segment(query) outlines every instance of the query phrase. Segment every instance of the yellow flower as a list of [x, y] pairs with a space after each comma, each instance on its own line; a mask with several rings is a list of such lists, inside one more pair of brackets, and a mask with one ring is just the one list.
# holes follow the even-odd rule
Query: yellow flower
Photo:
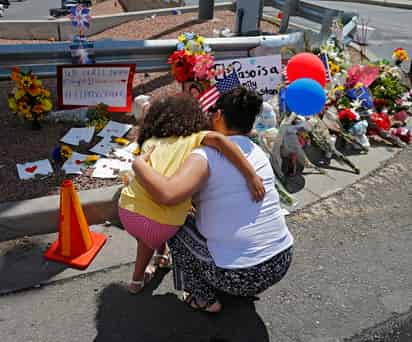
[[356, 88], [362, 88], [363, 87], [363, 83], [361, 82], [359, 82], [355, 84], [354, 88], [358, 89]]
[[204, 43], [204, 37], [200, 36], [199, 35], [196, 41], [197, 43], [203, 45]]
[[88, 156], [87, 156], [85, 160], [87, 163], [91, 163], [96, 162], [99, 158], [99, 156], [97, 155], [90, 155]]
[[26, 115], [31, 112], [31, 108], [29, 104], [23, 100], [22, 101], [18, 101], [17, 104], [18, 108], [18, 112], [24, 115]]
[[23, 88], [25, 89], [29, 88], [32, 84], [33, 82], [32, 77], [28, 76], [22, 76], [20, 80], [18, 82], [18, 84], [17, 84], [19, 88]]
[[9, 96], [8, 99], [8, 103], [10, 110], [14, 113], [16, 113], [18, 110], [17, 103], [15, 97], [11, 96]]
[[62, 147], [61, 145], [60, 153], [62, 157], [62, 158], [67, 159], [69, 159], [71, 156], [73, 152], [71, 148], [69, 146], [65, 145], [63, 145]]
[[18, 100], [22, 98], [26, 94], [24, 90], [22, 89], [18, 89], [15, 94], [16, 101], [17, 100]]
[[41, 102], [42, 107], [43, 105], [44, 111], [44, 112], [48, 112], [51, 111], [53, 106], [51, 101], [48, 99], [42, 99]]
[[178, 36], [178, 41], [180, 42], [184, 42], [186, 39], [185, 35], [183, 34], [182, 34]]
[[394, 50], [393, 54], [393, 58], [396, 60], [403, 61], [401, 62], [408, 60], [409, 58], [408, 54], [405, 49], [401, 48], [398, 48]]
[[113, 141], [114, 142], [120, 145], [128, 145], [130, 143], [129, 140], [128, 140], [124, 138], [118, 137], [119, 138], [114, 138]]
[[135, 147], [137, 148], [132, 152], [134, 155], [139, 155], [141, 151], [139, 146]]
[[340, 71], [340, 67], [339, 65], [334, 63], [331, 61], [328, 62], [330, 71], [332, 74], [339, 73]]

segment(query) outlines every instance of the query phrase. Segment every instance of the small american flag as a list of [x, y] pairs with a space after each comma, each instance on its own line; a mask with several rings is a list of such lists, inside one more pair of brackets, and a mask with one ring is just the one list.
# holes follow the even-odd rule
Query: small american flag
[[207, 112], [210, 107], [214, 105], [220, 96], [220, 95], [225, 93], [236, 87], [240, 86], [240, 82], [236, 73], [237, 72], [233, 72], [222, 79], [217, 79], [215, 85], [211, 88], [202, 93], [198, 98], [201, 107], [203, 112]]

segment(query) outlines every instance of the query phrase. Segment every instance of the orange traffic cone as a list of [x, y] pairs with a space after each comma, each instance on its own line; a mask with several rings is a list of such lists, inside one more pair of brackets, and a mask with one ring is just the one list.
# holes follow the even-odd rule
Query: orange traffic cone
[[85, 269], [91, 262], [107, 240], [106, 236], [98, 233], [90, 232], [78, 195], [71, 180], [64, 180], [61, 187], [60, 202], [59, 233], [58, 241], [57, 239], [43, 255], [48, 259], [61, 262], [80, 269]]

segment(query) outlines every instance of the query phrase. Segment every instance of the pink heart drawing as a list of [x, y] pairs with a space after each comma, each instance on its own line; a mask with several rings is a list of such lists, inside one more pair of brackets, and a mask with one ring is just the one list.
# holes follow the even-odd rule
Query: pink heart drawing
[[34, 166], [28, 167], [24, 170], [29, 173], [33, 173], [37, 168], [37, 167], [35, 164]]

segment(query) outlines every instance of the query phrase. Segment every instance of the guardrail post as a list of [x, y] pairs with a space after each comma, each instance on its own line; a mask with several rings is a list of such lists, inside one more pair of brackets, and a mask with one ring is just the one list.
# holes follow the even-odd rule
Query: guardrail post
[[286, 0], [282, 9], [282, 18], [279, 30], [279, 34], [283, 34], [287, 32], [290, 18], [290, 16], [295, 15], [299, 6], [299, 0]]
[[323, 42], [328, 39], [331, 34], [331, 29], [335, 15], [335, 11], [333, 10], [327, 10], [321, 24], [321, 28], [320, 35], [321, 42]]
[[199, 0], [199, 6], [198, 19], [201, 20], [208, 20], [213, 19], [214, 13], [214, 0]]
[[263, 0], [252, 0], [254, 1], [246, 0], [236, 0], [236, 17], [235, 30], [238, 35], [256, 34], [260, 34], [260, 21], [263, 10]]

